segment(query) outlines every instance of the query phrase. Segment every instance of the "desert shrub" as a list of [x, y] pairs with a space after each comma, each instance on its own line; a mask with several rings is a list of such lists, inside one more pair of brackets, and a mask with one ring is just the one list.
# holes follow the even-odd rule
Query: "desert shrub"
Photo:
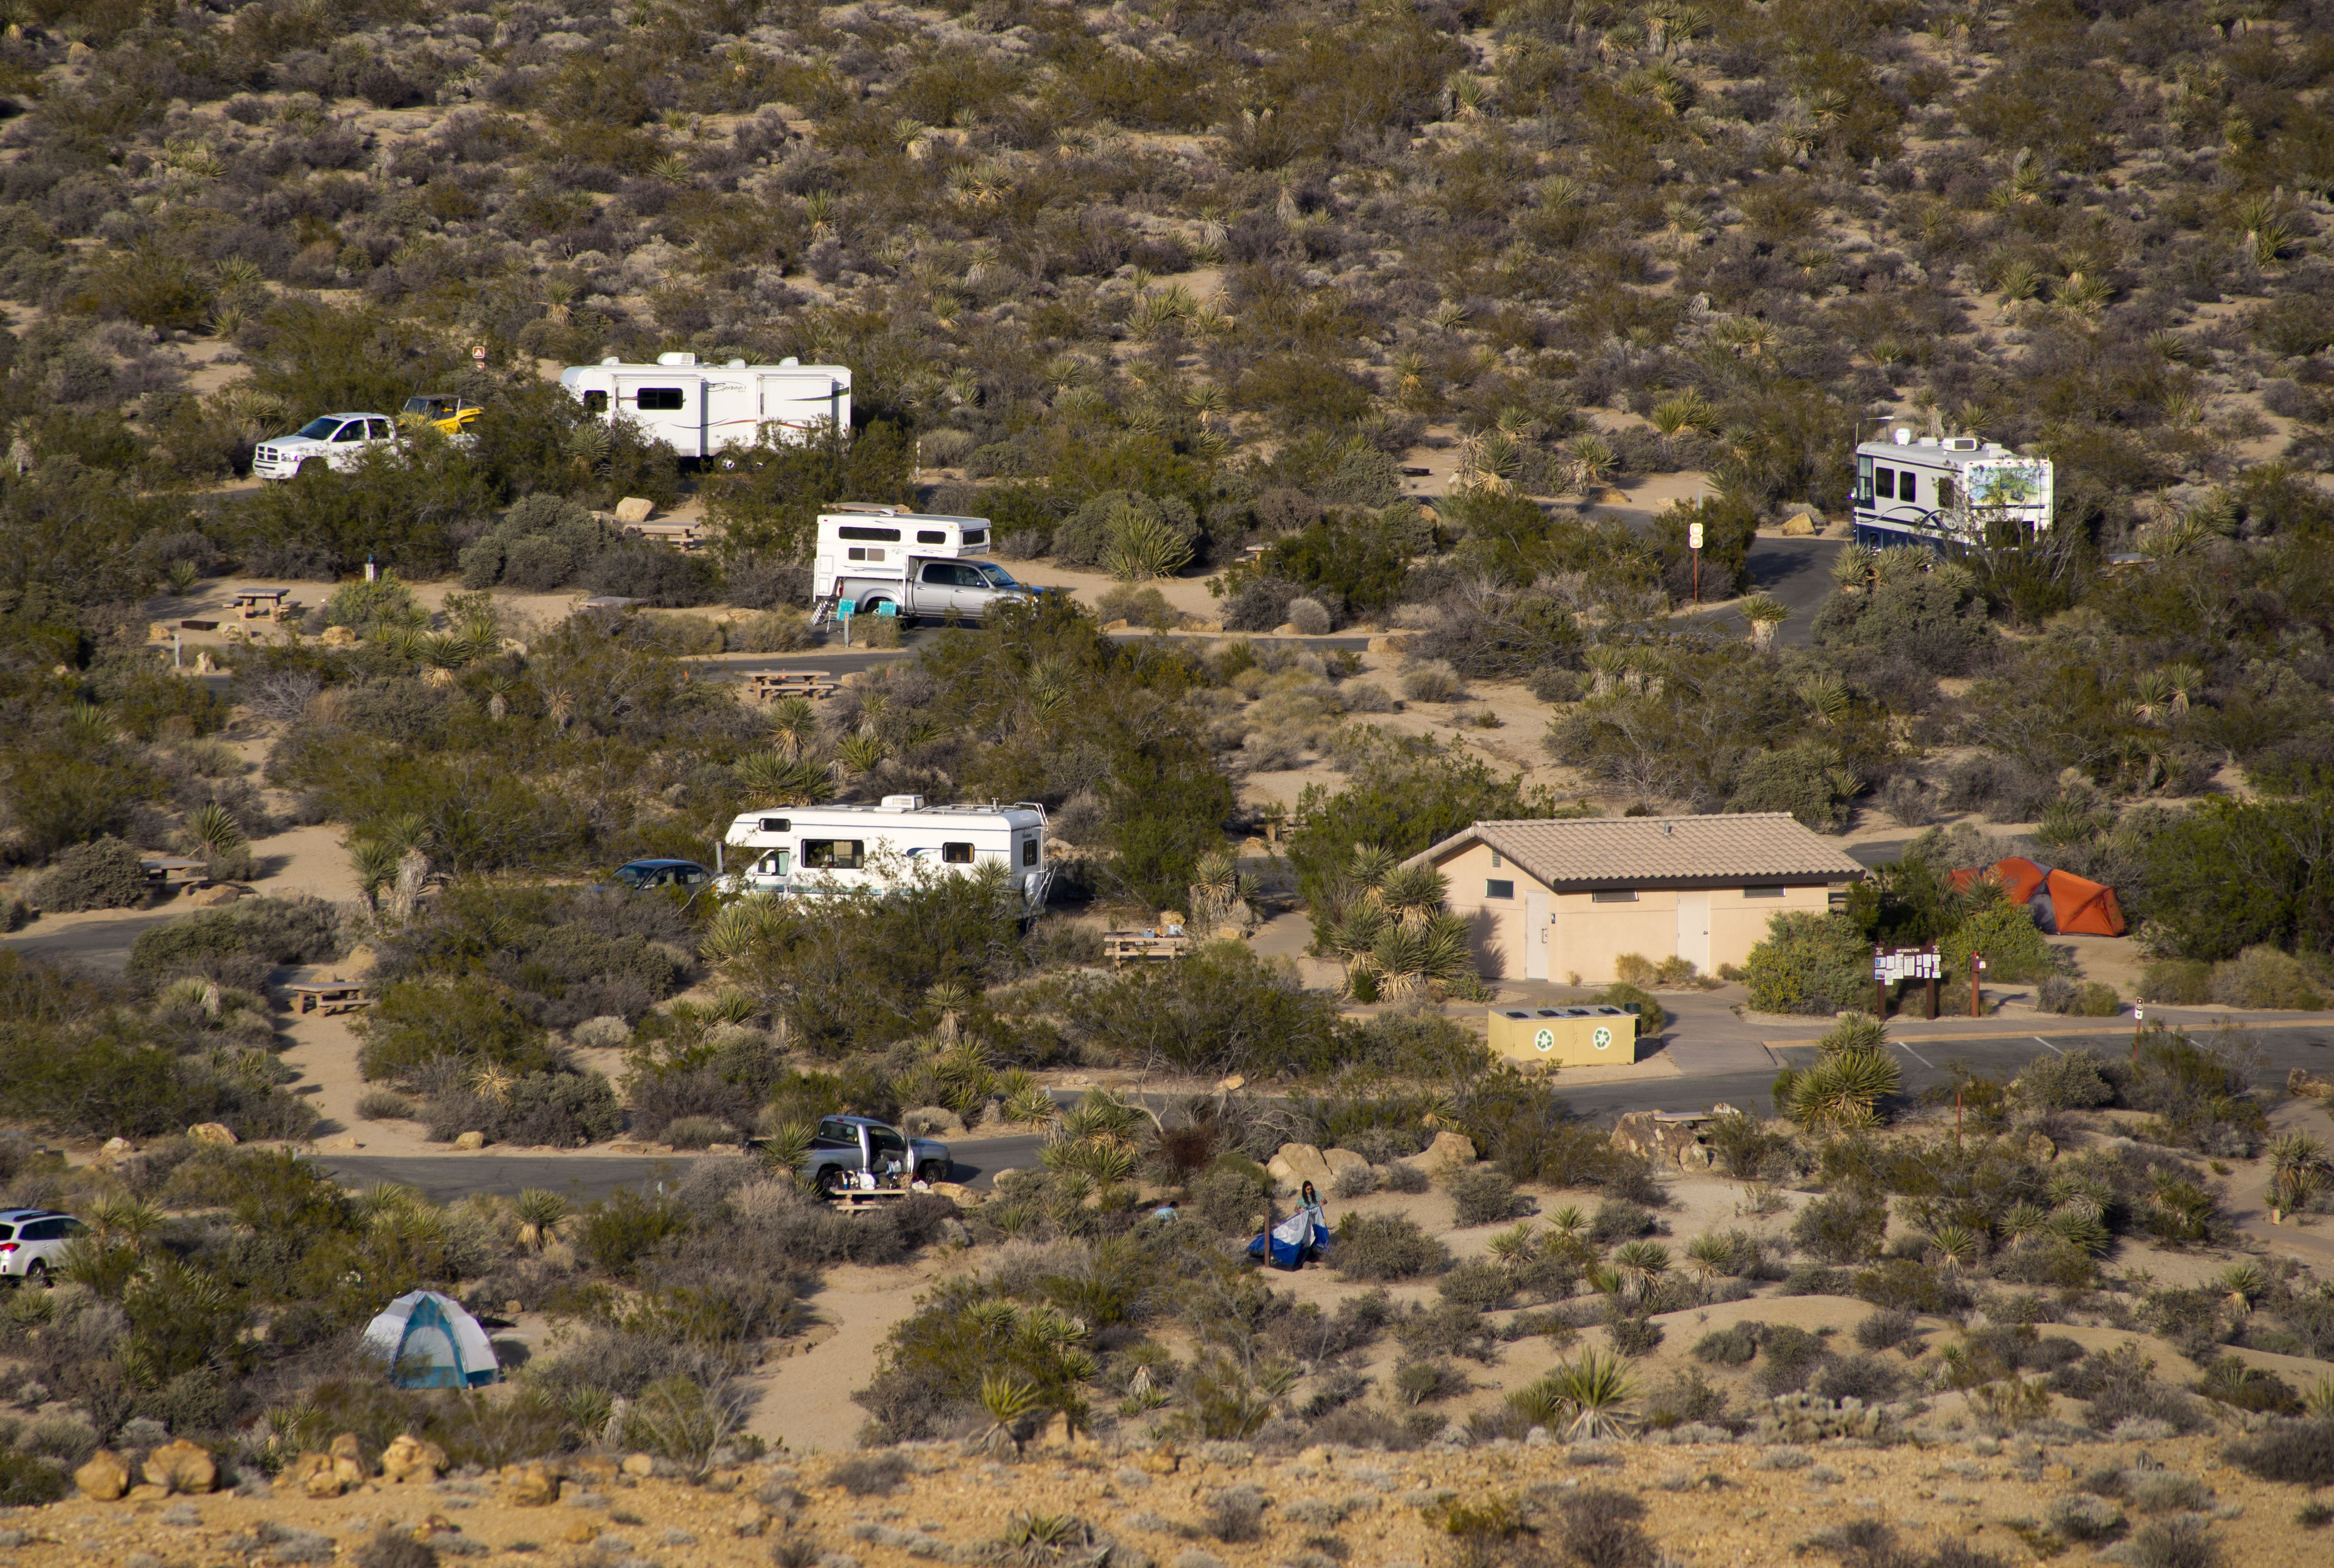
[[1355, 1281], [1386, 1282], [1407, 1280], [1440, 1273], [1451, 1265], [1448, 1250], [1408, 1218], [1396, 1216], [1364, 1217], [1349, 1210], [1336, 1227], [1333, 1261], [1341, 1277]]
[[1762, 1344], [1763, 1363], [1758, 1375], [1759, 1385], [1770, 1395], [1799, 1391], [1806, 1387], [1811, 1377], [1831, 1358], [1820, 1337], [1789, 1325], [1769, 1327]]
[[1300, 596], [1290, 601], [1287, 608], [1288, 622], [1296, 632], [1303, 635], [1316, 636], [1326, 634], [1333, 629], [1333, 620], [1329, 611], [1317, 599]]
[[1652, 1568], [1661, 1555], [1642, 1525], [1646, 1505], [1634, 1496], [1605, 1487], [1583, 1487], [1559, 1495], [1558, 1521], [1550, 1534], [1567, 1560], [1582, 1568]]
[[1103, 566], [1131, 524], [1161, 526], [1184, 547], [1186, 558], [1203, 535], [1198, 517], [1191, 504], [1177, 496], [1153, 496], [1118, 489], [1095, 495], [1055, 528], [1050, 546], [1056, 558], [1065, 565], [1089, 569]]
[[1413, 1195], [1430, 1190], [1431, 1180], [1424, 1171], [1414, 1165], [1402, 1161], [1396, 1161], [1381, 1168], [1383, 1183], [1387, 1190], [1408, 1195]]
[[1497, 1264], [1480, 1259], [1457, 1265], [1437, 1282], [1437, 1291], [1445, 1301], [1461, 1303], [1479, 1311], [1497, 1310], [1512, 1303], [1516, 1287], [1505, 1270]]
[[2013, 1082], [2012, 1089], [2018, 1099], [2035, 1109], [2048, 1111], [2097, 1108], [2114, 1103], [2117, 1091], [2103, 1072], [2104, 1061], [2087, 1046], [2035, 1060]]
[[828, 1471], [829, 1483], [842, 1487], [853, 1496], [888, 1496], [906, 1479], [910, 1471], [904, 1457], [892, 1452], [849, 1456]]
[[1837, 1192], [1813, 1198], [1795, 1215], [1790, 1234], [1796, 1246], [1826, 1264], [1839, 1265], [1853, 1265], [1876, 1255], [1885, 1238], [1888, 1211], [1884, 1200], [1854, 1192]]
[[2324, 1007], [2326, 1002], [2309, 974], [2293, 956], [2267, 946], [2254, 946], [2213, 967], [2207, 998], [2215, 1005], [2245, 1008], [2310, 1011]]
[[410, 1531], [389, 1524], [377, 1526], [371, 1539], [357, 1548], [354, 1557], [357, 1568], [437, 1568], [440, 1555], [436, 1548]]
[[2138, 1528], [2125, 1551], [2133, 1568], [2214, 1568], [2221, 1559], [2217, 1544], [2210, 1538], [2205, 1520], [2189, 1515], [2172, 1519], [2150, 1521]]
[[532, 592], [552, 592], [579, 580], [600, 555], [618, 546], [618, 532], [574, 500], [539, 492], [518, 499], [491, 529], [460, 552], [459, 562], [464, 587], [477, 591], [500, 583]]
[[61, 850], [36, 885], [34, 901], [46, 912], [62, 913], [99, 909], [129, 909], [143, 907], [149, 898], [151, 887], [136, 849], [110, 835]]
[[2037, 1010], [2066, 1015], [2102, 1017], [2117, 1015], [2121, 1009], [2121, 998], [2113, 987], [2099, 982], [2077, 982], [2062, 976], [2053, 975], [2042, 980], [2036, 992]]
[[34, 1507], [59, 1500], [72, 1488], [63, 1467], [8, 1445], [0, 1444], [0, 1508]]
[[2059, 1499], [2052, 1506], [2048, 1520], [2051, 1531], [2066, 1540], [2086, 1544], [2111, 1540], [2124, 1532], [2127, 1522], [2123, 1512], [2106, 1498], [2078, 1493]]
[[596, 595], [631, 598], [659, 608], [689, 608], [715, 601], [720, 593], [718, 572], [712, 563], [699, 555], [681, 554], [660, 544], [624, 545], [607, 550], [592, 560], [583, 572], [584, 583]]
[[1259, 1227], [1253, 1223], [1259, 1215], [1269, 1216], [1272, 1179], [1261, 1166], [1241, 1156], [1230, 1153], [1220, 1157], [1187, 1186], [1187, 1212], [1202, 1221], [1219, 1235], [1250, 1235]]
[[1461, 701], [1467, 695], [1456, 674], [1448, 669], [1424, 664], [1403, 672], [1400, 682], [1404, 697], [1413, 701], [1442, 704]]
[[387, 1091], [371, 1091], [360, 1097], [356, 1108], [359, 1118], [371, 1121], [400, 1120], [412, 1118], [415, 1111], [413, 1103], [404, 1096]]
[[365, 1041], [358, 1060], [366, 1078], [375, 1081], [409, 1079], [429, 1063], [446, 1059], [522, 1073], [541, 1073], [553, 1065], [552, 1049], [545, 1031], [529, 1020], [503, 988], [478, 978], [461, 976], [442, 980], [400, 980], [384, 987], [372, 1009], [358, 1027]]
[[1821, 1397], [1835, 1400], [1856, 1398], [1868, 1404], [1892, 1400], [1904, 1389], [1905, 1379], [1902, 1371], [1872, 1355], [1861, 1354], [1841, 1359], [1826, 1367], [1814, 1382], [1814, 1391]]
[[1256, 1486], [1244, 1484], [1217, 1490], [1207, 1496], [1204, 1505], [1204, 1529], [1217, 1539], [1230, 1544], [1259, 1540], [1263, 1534], [1262, 1516], [1267, 1499]]
[[2127, 1343], [2093, 1354], [2052, 1373], [2050, 1382], [2052, 1389], [2086, 1402], [2085, 1420], [2093, 1429], [2105, 1433], [2131, 1419], [2164, 1421], [2178, 1431], [2193, 1430], [2210, 1423], [2195, 1400], [2154, 1378], [2155, 1364], [2136, 1342]]
[[1601, 1203], [1591, 1218], [1588, 1232], [1589, 1240], [1601, 1247], [1656, 1234], [1661, 1229], [1659, 1218], [1653, 1211], [1635, 1202], [1622, 1198], [1610, 1198]]
[[1747, 1321], [1703, 1335], [1693, 1346], [1692, 1353], [1698, 1360], [1713, 1365], [1738, 1366], [1747, 1364], [1755, 1358], [1764, 1324]]
[[248, 989], [262, 986], [275, 965], [324, 962], [340, 955], [344, 947], [337, 911], [323, 899], [305, 894], [285, 899], [245, 899], [225, 909], [201, 909], [140, 933], [133, 944], [125, 971], [132, 979], [149, 986], [182, 974], [195, 974]]
[[1876, 1352], [1895, 1348], [1914, 1338], [1918, 1332], [1918, 1323], [1914, 1314], [1903, 1311], [1883, 1310], [1872, 1313], [1857, 1325], [1854, 1334], [1857, 1344], [1866, 1350]]
[[[1803, 1294], [1848, 1293], [1886, 1311], [1940, 1314], [1965, 1310], [1972, 1300], [1967, 1287], [1957, 1275], [1950, 1275], [1914, 1258], [1887, 1256], [1870, 1268], [1859, 1269], [1844, 1283], [1832, 1271], [1816, 1271], [1831, 1275], [1831, 1283], [1819, 1292], [1811, 1290]], [[1787, 1283], [1784, 1294], [1795, 1294]]]
[[2334, 1486], [2334, 1419], [2321, 1415], [2310, 1419], [2277, 1421], [2255, 1434], [2228, 1444], [2223, 1453], [2228, 1462], [2263, 1480], [2313, 1488]]
[[1792, 911], [1771, 918], [1767, 938], [1755, 945], [1745, 964], [1751, 1008], [1760, 1012], [1824, 1016], [1841, 1011], [1870, 990], [1871, 947], [1862, 931], [1843, 914]]
[[1996, 982], [2036, 982], [2056, 973], [2058, 961], [2028, 907], [2002, 900], [1972, 911], [1937, 943], [1944, 975], [1966, 976], [1972, 953], [1982, 954], [1988, 965], [1986, 977]]
[[613, 1086], [599, 1073], [528, 1072], [513, 1077], [498, 1095], [469, 1090], [442, 1095], [429, 1101], [423, 1117], [432, 1140], [448, 1141], [469, 1130], [482, 1131], [491, 1142], [533, 1147], [576, 1148], [612, 1138], [622, 1130], [622, 1117]]
[[2214, 966], [2204, 960], [2171, 958], [2150, 963], [2143, 972], [2137, 992], [2142, 1000], [2188, 1005], [2202, 1005], [2209, 1001]]
[[2249, 1157], [2266, 1137], [2266, 1115], [2251, 1096], [2252, 1074], [2257, 1055], [2246, 1040], [2226, 1034], [2201, 1044], [2178, 1028], [2168, 1030], [2152, 1024], [2140, 1038], [2123, 1096], [2125, 1104], [2156, 1114], [2159, 1136], [2216, 1154]]
[[1451, 1176], [1448, 1186], [1455, 1206], [1457, 1226], [1463, 1228], [1504, 1222], [1529, 1209], [1529, 1200], [1520, 1198], [1510, 1178], [1496, 1169], [1475, 1169], [1461, 1170]]

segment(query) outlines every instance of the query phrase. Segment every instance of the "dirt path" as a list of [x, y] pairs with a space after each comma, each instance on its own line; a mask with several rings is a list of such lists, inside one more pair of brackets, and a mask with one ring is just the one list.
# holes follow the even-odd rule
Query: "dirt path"
[[872, 1268], [846, 1265], [829, 1268], [812, 1303], [820, 1319], [834, 1333], [803, 1352], [769, 1362], [746, 1379], [758, 1400], [746, 1429], [776, 1448], [781, 1444], [793, 1455], [852, 1449], [869, 1413], [850, 1400], [853, 1393], [869, 1384], [876, 1371], [882, 1341], [895, 1324], [915, 1313], [919, 1294], [944, 1271], [942, 1263], [921, 1262], [899, 1267]]

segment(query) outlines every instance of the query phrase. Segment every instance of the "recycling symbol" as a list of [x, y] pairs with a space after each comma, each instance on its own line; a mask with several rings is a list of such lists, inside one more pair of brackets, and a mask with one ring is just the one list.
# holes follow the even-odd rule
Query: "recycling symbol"
[[1607, 1049], [1613, 1044], [1613, 1034], [1609, 1027], [1598, 1026], [1593, 1033], [1592, 1041], [1594, 1047], [1600, 1051]]
[[1542, 1028], [1537, 1032], [1533, 1041], [1534, 1048], [1542, 1053], [1552, 1051], [1555, 1042], [1552, 1031], [1547, 1028]]

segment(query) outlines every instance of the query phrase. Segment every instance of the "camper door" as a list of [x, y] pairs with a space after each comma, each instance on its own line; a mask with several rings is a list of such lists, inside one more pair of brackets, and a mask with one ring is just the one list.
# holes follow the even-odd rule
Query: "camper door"
[[615, 376], [615, 412], [633, 416], [645, 431], [668, 443], [680, 457], [698, 457], [704, 456], [702, 380], [695, 371], [661, 368], [652, 370]]
[[751, 379], [741, 373], [708, 380], [704, 387], [706, 446], [709, 454], [731, 447], [753, 446], [758, 435], [757, 390]]

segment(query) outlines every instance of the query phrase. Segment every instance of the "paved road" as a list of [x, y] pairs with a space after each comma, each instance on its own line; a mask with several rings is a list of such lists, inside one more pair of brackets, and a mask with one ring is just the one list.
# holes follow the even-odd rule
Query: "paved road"
[[[1748, 556], [1749, 575], [1755, 585], [1790, 610], [1790, 617], [1779, 628], [1776, 641], [1784, 646], [1807, 646], [1811, 640], [1814, 617], [1836, 588], [1830, 574], [1834, 559], [1844, 544], [1841, 541], [1809, 538], [1760, 538], [1754, 541]], [[1743, 628], [1742, 618], [1730, 608], [1697, 618], [1703, 623], [1740, 634]]]
[[[317, 1163], [351, 1184], [366, 1185], [387, 1182], [414, 1187], [437, 1202], [449, 1202], [469, 1194], [514, 1197], [525, 1188], [544, 1188], [580, 1202], [605, 1198], [622, 1187], [651, 1191], [659, 1182], [678, 1182], [695, 1161], [695, 1155], [665, 1157], [478, 1153], [398, 1156], [323, 1153]], [[979, 1190], [989, 1188], [999, 1169], [1035, 1168], [1043, 1140], [1034, 1134], [953, 1144], [955, 1178]]]
[[38, 922], [24, 932], [6, 938], [2, 944], [29, 958], [39, 958], [79, 965], [101, 973], [118, 976], [123, 972], [134, 940], [143, 931], [178, 917], [179, 910], [43, 930]]

